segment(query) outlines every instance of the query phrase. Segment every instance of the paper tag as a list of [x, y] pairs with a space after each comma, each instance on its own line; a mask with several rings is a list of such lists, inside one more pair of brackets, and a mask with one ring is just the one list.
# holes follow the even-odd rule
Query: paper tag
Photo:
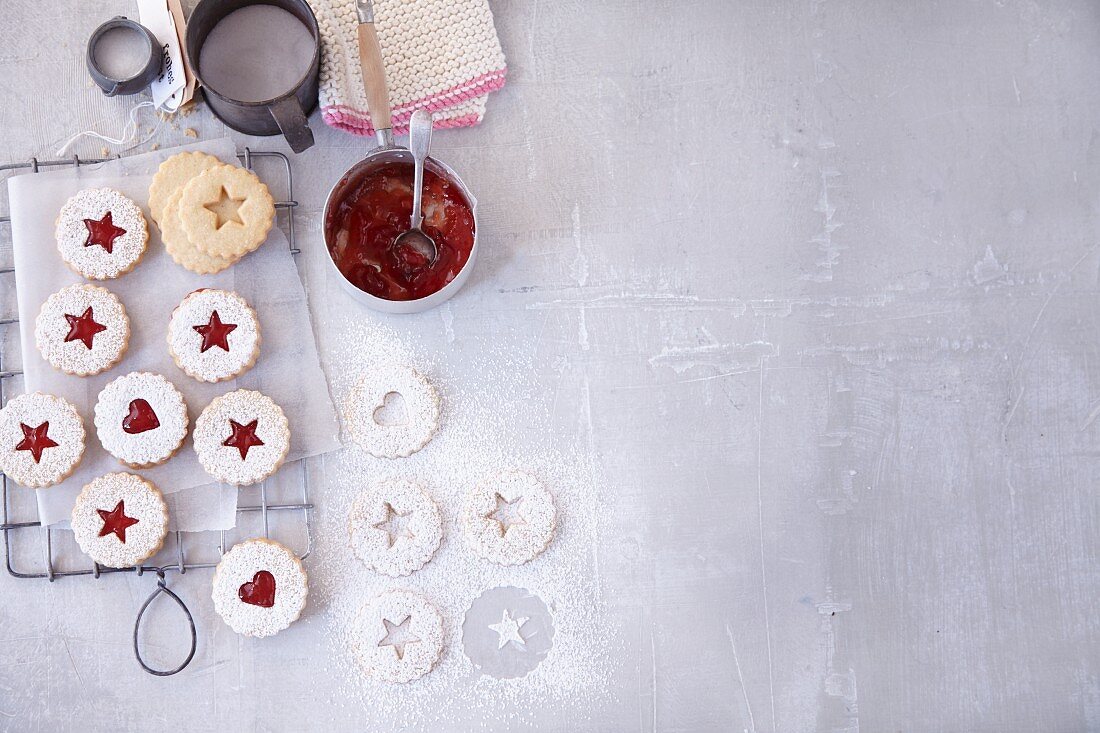
[[172, 113], [179, 109], [184, 100], [187, 84], [186, 73], [180, 41], [173, 15], [170, 11], [166, 0], [138, 0], [139, 21], [153, 33], [161, 44], [162, 66], [160, 75], [152, 82], [150, 89], [156, 108]]

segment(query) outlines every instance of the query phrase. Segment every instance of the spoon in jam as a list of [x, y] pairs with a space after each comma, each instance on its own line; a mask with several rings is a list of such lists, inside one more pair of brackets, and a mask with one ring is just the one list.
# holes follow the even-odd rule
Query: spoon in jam
[[426, 267], [433, 265], [437, 259], [439, 252], [436, 243], [421, 228], [423, 222], [422, 209], [422, 197], [425, 160], [429, 151], [432, 132], [432, 117], [430, 113], [422, 109], [414, 112], [411, 118], [409, 148], [414, 158], [414, 173], [413, 198], [410, 229], [399, 235], [394, 242], [394, 249], [407, 248], [426, 260]]

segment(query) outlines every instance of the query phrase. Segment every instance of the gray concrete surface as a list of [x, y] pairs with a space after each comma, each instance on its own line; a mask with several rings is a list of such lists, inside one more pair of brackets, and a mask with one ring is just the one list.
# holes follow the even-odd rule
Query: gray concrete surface
[[[538, 711], [547, 730], [951, 731], [1100, 730], [1100, 510], [1096, 485], [1100, 474], [1100, 210], [1100, 6], [1086, 1], [820, 2], [494, 2], [511, 73], [480, 128], [437, 135], [437, 151], [463, 172], [482, 200], [484, 260], [473, 283], [453, 304], [453, 344], [437, 314], [391, 321], [427, 350], [452, 350], [496, 334], [544, 363], [543, 394], [561, 438], [589, 440], [607, 476], [609, 525], [600, 543], [603, 583], [623, 644], [606, 702]], [[218, 633], [186, 674], [167, 682], [142, 675], [129, 658], [129, 623], [149, 578], [47, 584], [0, 577], [0, 727], [11, 730], [116, 729], [260, 730], [365, 727], [370, 711], [318, 711], [301, 677], [333, 674], [310, 651], [325, 619], [316, 615], [289, 642], [254, 648]], [[5, 2], [0, 38], [0, 150], [6, 159], [48, 154], [65, 135], [90, 124], [122, 120], [128, 108], [89, 89], [80, 54], [82, 41], [100, 18], [134, 11], [124, 0], [91, 5]], [[318, 220], [327, 186], [363, 146], [318, 124], [319, 145], [295, 161], [308, 255], [302, 268], [319, 313], [343, 307], [342, 296], [323, 287]], [[205, 110], [182, 123], [209, 137], [225, 131]], [[175, 580], [184, 593], [203, 596], [208, 576]], [[180, 130], [163, 129], [162, 146], [187, 141]], [[216, 625], [209, 608], [199, 608], [199, 625]]]

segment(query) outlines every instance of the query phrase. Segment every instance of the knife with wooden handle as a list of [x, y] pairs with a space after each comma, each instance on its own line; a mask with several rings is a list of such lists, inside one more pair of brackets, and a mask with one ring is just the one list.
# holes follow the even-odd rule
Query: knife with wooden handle
[[358, 29], [358, 40], [361, 68], [366, 95], [367, 105], [376, 134], [376, 139], [380, 147], [393, 147], [393, 139], [390, 103], [384, 65], [374, 22], [374, 13], [371, 0], [355, 0], [359, 22]]

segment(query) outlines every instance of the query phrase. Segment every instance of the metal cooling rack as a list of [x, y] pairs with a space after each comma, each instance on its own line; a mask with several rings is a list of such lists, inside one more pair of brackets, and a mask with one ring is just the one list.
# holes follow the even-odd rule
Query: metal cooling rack
[[[173, 531], [175, 543], [174, 561], [159, 565], [144, 565], [127, 568], [110, 568], [94, 563], [89, 568], [59, 569], [55, 554], [54, 537], [56, 530], [41, 525], [37, 520], [14, 519], [8, 477], [0, 473], [0, 491], [2, 495], [2, 513], [0, 526], [4, 539], [5, 564], [9, 574], [19, 579], [45, 579], [51, 582], [61, 577], [90, 576], [95, 579], [117, 573], [156, 574], [158, 586], [142, 605], [135, 620], [133, 639], [134, 655], [143, 669], [152, 675], [167, 676], [179, 672], [189, 664], [196, 652], [197, 638], [193, 617], [183, 600], [167, 587], [166, 574], [174, 571], [178, 573], [216, 567], [217, 563], [190, 560], [184, 532]], [[141, 621], [150, 604], [162, 593], [179, 605], [186, 615], [190, 626], [191, 644], [187, 658], [173, 670], [152, 669], [142, 658], [138, 637]], [[307, 463], [299, 460], [302, 475], [300, 499], [289, 503], [268, 503], [267, 482], [260, 483], [258, 504], [237, 506], [238, 516], [261, 514], [264, 538], [270, 538], [270, 516], [272, 512], [300, 513], [305, 537], [305, 550], [298, 556], [303, 559], [312, 551], [312, 538], [309, 526], [309, 513], [313, 506], [309, 499], [309, 473]], [[296, 255], [300, 252], [295, 240], [294, 209], [299, 205], [294, 199], [292, 170], [287, 156], [279, 152], [253, 151], [246, 147], [237, 157], [251, 171], [257, 158], [282, 162], [287, 199], [275, 202], [275, 210], [285, 212], [285, 227], [291, 254]], [[21, 172], [37, 173], [43, 170], [69, 166], [76, 167], [106, 162], [120, 157], [85, 159], [75, 156], [65, 159], [31, 160], [0, 165], [0, 176], [6, 182], [11, 175]], [[12, 562], [17, 544], [43, 539], [46, 543], [41, 568], [17, 569]], [[4, 349], [0, 346], [0, 407], [7, 403], [7, 381], [21, 374], [21, 370], [7, 368]], [[0, 318], [0, 328], [6, 329], [18, 323], [18, 317]], [[5, 202], [5, 213], [0, 216], [0, 226], [10, 226], [10, 206]], [[226, 550], [226, 531], [221, 531], [218, 547], [219, 558]], [[14, 267], [0, 267], [0, 277], [11, 280]]]

